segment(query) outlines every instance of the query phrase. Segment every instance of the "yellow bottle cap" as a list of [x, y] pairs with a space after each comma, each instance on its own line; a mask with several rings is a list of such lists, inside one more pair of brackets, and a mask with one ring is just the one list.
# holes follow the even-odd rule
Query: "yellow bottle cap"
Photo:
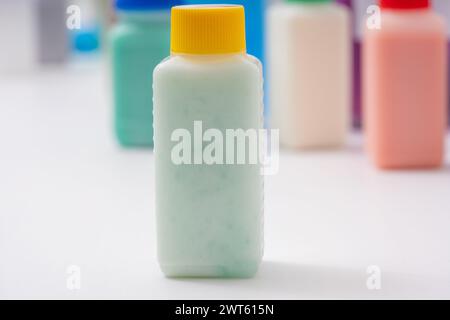
[[171, 52], [175, 54], [221, 54], [246, 53], [245, 22], [245, 14], [243, 6], [235, 5], [187, 5], [185, 6], [176, 6], [172, 8], [171, 27]]

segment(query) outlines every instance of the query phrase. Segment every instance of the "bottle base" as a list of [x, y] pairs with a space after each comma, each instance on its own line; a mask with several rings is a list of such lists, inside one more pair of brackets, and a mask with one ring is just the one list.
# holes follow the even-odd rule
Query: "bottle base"
[[194, 266], [178, 265], [160, 265], [162, 271], [166, 277], [171, 278], [217, 278], [228, 279], [247, 279], [252, 278], [256, 275], [259, 268], [259, 264], [254, 264], [250, 265], [236, 267], [232, 267], [220, 265], [198, 265]]
[[439, 160], [441, 161], [427, 162], [407, 163], [403, 163], [383, 161], [376, 161], [374, 162], [377, 168], [381, 170], [390, 171], [408, 171], [431, 170], [440, 170], [443, 166], [443, 161]]
[[298, 142], [280, 141], [281, 146], [285, 149], [312, 151], [331, 150], [338, 150], [343, 148], [347, 145], [345, 140], [339, 140], [341, 141], [329, 142], [309, 142], [311, 143], [303, 142]]
[[137, 130], [132, 130], [116, 129], [116, 138], [120, 146], [126, 148], [143, 148], [152, 149], [154, 146], [153, 133], [149, 133], [144, 130], [141, 131]]

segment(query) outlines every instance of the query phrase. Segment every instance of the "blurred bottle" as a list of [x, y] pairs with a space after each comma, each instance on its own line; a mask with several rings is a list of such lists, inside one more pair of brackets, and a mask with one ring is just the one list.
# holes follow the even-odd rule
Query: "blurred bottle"
[[38, 24], [34, 1], [26, 0], [16, 0], [14, 1], [0, 1], [0, 20], [2, 25], [0, 29], [1, 46], [0, 51], [0, 72], [23, 71], [33, 68], [37, 62], [37, 48], [38, 44], [37, 29]]
[[380, 0], [381, 18], [379, 28], [367, 28], [364, 38], [363, 59], [365, 127], [370, 155], [376, 166], [389, 169], [424, 168], [440, 167], [443, 162], [447, 101], [447, 41], [445, 21], [430, 9], [430, 2], [426, 0]]
[[378, 4], [376, 0], [336, 0], [336, 2], [341, 3], [351, 9], [353, 29], [353, 126], [357, 128], [361, 127], [362, 123], [361, 79], [361, 51], [362, 33], [366, 19], [369, 16], [367, 11], [370, 6]]
[[67, 5], [65, 0], [37, 0], [38, 8], [38, 29], [39, 61], [42, 63], [61, 63], [66, 61], [69, 53], [69, 34], [66, 25], [66, 11]]
[[[433, 2], [433, 6], [435, 10], [443, 16], [446, 20], [447, 26], [448, 54], [448, 61], [450, 61], [450, 0], [434, 0]], [[449, 74], [448, 72], [450, 78], [450, 62], [448, 65]], [[450, 111], [448, 114], [449, 118], [449, 123], [450, 121]], [[449, 101], [450, 103], [450, 98]]]
[[20, 72], [34, 70], [39, 64], [56, 63], [60, 63], [65, 61], [68, 55], [68, 38], [67, 29], [65, 23], [65, 2], [60, 0], [17, 0], [13, 1], [0, 1], [0, 20], [2, 24], [0, 31], [0, 37], [2, 40], [2, 45], [0, 51], [0, 73]]
[[118, 24], [114, 27], [111, 33], [111, 48], [114, 89], [115, 117], [115, 129], [118, 140], [122, 146], [140, 146], [153, 147], [153, 132], [152, 73], [157, 64], [170, 54], [170, 8], [179, 2], [176, 0], [117, 0], [116, 4], [118, 20]]
[[351, 88], [351, 52], [350, 17], [347, 9], [328, 0], [291, 0], [271, 7], [268, 13], [268, 50], [270, 101], [273, 123], [272, 127], [280, 129], [280, 141], [285, 146], [299, 148], [327, 148], [340, 147], [345, 143], [350, 122]]

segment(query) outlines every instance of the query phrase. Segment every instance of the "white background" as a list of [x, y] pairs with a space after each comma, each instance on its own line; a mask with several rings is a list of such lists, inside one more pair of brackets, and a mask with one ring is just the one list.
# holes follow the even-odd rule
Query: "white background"
[[[340, 151], [299, 153], [286, 151], [282, 152], [279, 175], [266, 178], [265, 226], [266, 246], [264, 261], [256, 278], [248, 280], [173, 280], [164, 278], [158, 267], [156, 256], [154, 211], [153, 153], [145, 150], [123, 150], [116, 145], [111, 132], [111, 109], [106, 78], [98, 66], [74, 67], [64, 71], [50, 70], [32, 75], [8, 77], [0, 81], [0, 298], [63, 298], [214, 299], [262, 299], [363, 298], [450, 298], [450, 167], [448, 163], [442, 170], [418, 172], [380, 172], [372, 167], [363, 153], [362, 140], [359, 134], [353, 134], [348, 147]], [[381, 291], [367, 290], [367, 266], [378, 265], [382, 270]], [[67, 290], [67, 268], [72, 265], [81, 267], [81, 290]]]

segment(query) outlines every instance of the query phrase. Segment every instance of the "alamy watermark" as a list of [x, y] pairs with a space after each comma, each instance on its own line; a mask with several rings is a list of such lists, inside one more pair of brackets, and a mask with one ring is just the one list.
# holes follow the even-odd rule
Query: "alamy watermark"
[[66, 284], [66, 288], [71, 291], [76, 290], [80, 290], [81, 288], [81, 269], [79, 266], [75, 265], [71, 265], [67, 267], [66, 274], [67, 272]]
[[369, 276], [367, 279], [366, 284], [368, 290], [381, 290], [381, 268], [376, 265], [372, 265], [368, 267], [366, 271]]
[[381, 29], [381, 10], [379, 6], [377, 5], [371, 5], [367, 8], [366, 12], [368, 15], [366, 23], [366, 27], [370, 30], [377, 30]]
[[66, 12], [68, 16], [66, 22], [66, 27], [70, 30], [78, 30], [82, 28], [81, 23], [82, 19], [81, 12], [81, 8], [77, 5], [71, 5], [67, 7]]
[[180, 165], [261, 165], [261, 175], [274, 175], [278, 172], [279, 166], [279, 130], [255, 129], [226, 129], [225, 131], [214, 128], [203, 130], [203, 121], [194, 121], [193, 126], [193, 137], [190, 130], [183, 128], [175, 129], [171, 135], [171, 141], [175, 143], [171, 151], [171, 159], [173, 164]]

